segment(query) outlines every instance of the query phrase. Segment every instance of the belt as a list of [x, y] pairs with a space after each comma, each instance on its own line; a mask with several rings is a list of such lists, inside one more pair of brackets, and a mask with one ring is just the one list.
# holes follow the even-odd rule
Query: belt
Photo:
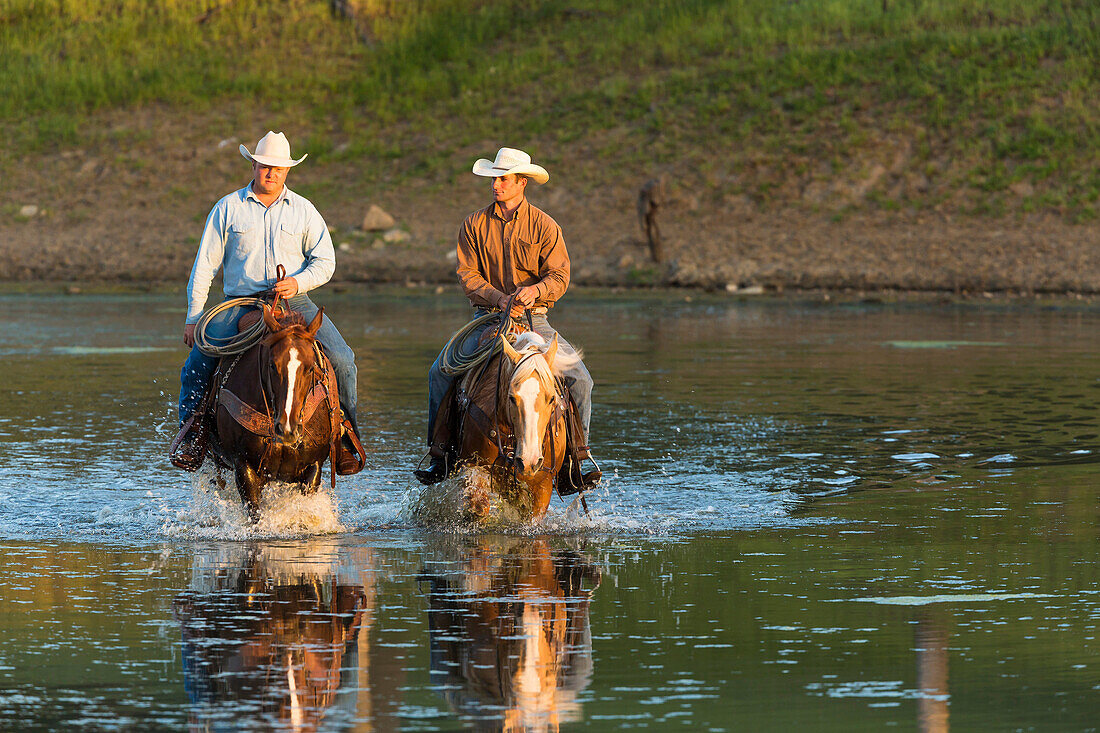
[[[548, 314], [548, 307], [544, 306], [535, 306], [528, 309], [532, 315], [542, 316]], [[500, 312], [500, 308], [489, 308], [480, 306], [476, 306], [474, 311], [480, 314], [496, 313]]]

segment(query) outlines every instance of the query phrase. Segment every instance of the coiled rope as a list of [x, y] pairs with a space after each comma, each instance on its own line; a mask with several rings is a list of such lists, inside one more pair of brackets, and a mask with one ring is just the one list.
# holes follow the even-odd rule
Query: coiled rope
[[[440, 358], [440, 371], [447, 376], [454, 376], [462, 374], [477, 366], [502, 350], [500, 336], [506, 336], [514, 321], [505, 314], [510, 313], [517, 293], [513, 293], [503, 311], [488, 313], [476, 318], [454, 333], [443, 349]], [[469, 335], [483, 326], [497, 321], [496, 331], [493, 338], [477, 346], [470, 352], [463, 352], [462, 346]]]
[[263, 319], [259, 319], [245, 330], [228, 337], [216, 337], [206, 334], [206, 328], [212, 319], [223, 312], [235, 307], [251, 307], [260, 310], [267, 301], [260, 298], [250, 297], [239, 297], [229, 299], [205, 311], [196, 324], [194, 339], [195, 346], [205, 355], [218, 358], [240, 354], [246, 351], [261, 340], [266, 333], [267, 328]]
[[[263, 319], [259, 319], [247, 329], [228, 337], [210, 337], [206, 332], [209, 323], [214, 317], [231, 308], [238, 307], [250, 307], [260, 311], [268, 301], [264, 299], [255, 297], [238, 297], [229, 299], [205, 311], [196, 324], [194, 339], [195, 346], [205, 355], [218, 358], [236, 355], [244, 352], [263, 339], [267, 331], [267, 327]], [[286, 276], [286, 270], [283, 264], [276, 264], [276, 281], [282, 281]], [[282, 297], [276, 294], [271, 307], [273, 312], [277, 310]]]

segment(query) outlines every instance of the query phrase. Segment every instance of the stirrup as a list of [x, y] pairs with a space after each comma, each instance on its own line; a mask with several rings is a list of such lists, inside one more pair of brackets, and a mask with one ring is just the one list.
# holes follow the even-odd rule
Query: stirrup
[[169, 458], [171, 463], [178, 468], [190, 472], [199, 471], [204, 461], [207, 448], [207, 443], [201, 426], [196, 427], [196, 422], [198, 411], [195, 412], [185, 422], [169, 448]]
[[563, 466], [562, 472], [558, 475], [557, 488], [559, 496], [563, 497], [585, 492], [597, 487], [602, 478], [602, 472], [593, 458], [589, 455], [586, 460], [590, 461], [595, 466], [594, 470], [582, 473], [581, 468], [583, 461], [574, 461], [572, 457], [567, 457], [567, 465]]
[[344, 418], [341, 426], [342, 431], [337, 450], [337, 475], [352, 475], [361, 472], [365, 465], [365, 451], [357, 434], [348, 419]]
[[423, 463], [423, 457], [413, 472], [418, 481], [425, 486], [433, 485], [442, 481], [449, 475], [447, 456], [433, 456], [428, 468], [422, 468], [418, 467]]

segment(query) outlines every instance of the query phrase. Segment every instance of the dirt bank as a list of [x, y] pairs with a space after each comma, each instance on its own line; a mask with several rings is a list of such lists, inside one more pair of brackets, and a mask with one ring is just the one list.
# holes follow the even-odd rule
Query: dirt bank
[[[551, 183], [532, 191], [531, 199], [561, 223], [573, 261], [573, 283], [592, 286], [666, 285], [737, 290], [832, 289], [1050, 293], [1095, 293], [1100, 291], [1100, 259], [1097, 255], [1098, 223], [1074, 224], [1053, 213], [986, 218], [936, 212], [861, 210], [841, 215], [788, 196], [761, 204], [748, 197], [673, 183], [658, 215], [668, 257], [662, 263], [652, 263], [638, 219], [637, 198], [644, 171], [625, 165], [623, 174], [600, 178], [585, 164], [584, 150], [577, 148], [551, 163]], [[216, 198], [246, 182], [249, 168], [236, 151], [239, 140], [180, 130], [181, 145], [168, 155], [154, 147], [152, 139], [90, 150], [67, 150], [24, 156], [3, 166], [9, 192], [0, 212], [0, 271], [8, 282], [139, 283], [186, 282], [204, 217]], [[465, 214], [489, 201], [486, 184], [467, 173], [471, 160], [495, 149], [489, 140], [453, 152], [453, 167], [418, 178], [399, 168], [405, 161], [386, 162], [312, 159], [293, 171], [288, 185], [313, 199], [329, 222], [339, 254], [335, 282], [453, 283], [454, 233]], [[390, 233], [362, 231], [360, 223], [371, 204], [379, 205], [397, 220]]]

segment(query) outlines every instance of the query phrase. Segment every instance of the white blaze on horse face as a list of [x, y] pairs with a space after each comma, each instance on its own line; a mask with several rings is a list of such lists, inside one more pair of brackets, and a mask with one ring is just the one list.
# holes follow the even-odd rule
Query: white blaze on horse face
[[539, 380], [534, 375], [523, 382], [516, 392], [519, 402], [519, 419], [522, 427], [515, 432], [520, 441], [517, 450], [525, 471], [529, 472], [533, 470], [539, 461], [541, 450], [541, 441], [538, 432], [538, 414], [536, 406], [536, 401], [540, 392]]
[[287, 393], [284, 404], [285, 418], [285, 428], [288, 432], [292, 426], [292, 410], [293, 406], [296, 381], [302, 365], [297, 348], [291, 347], [289, 350], [289, 358], [287, 370]]

